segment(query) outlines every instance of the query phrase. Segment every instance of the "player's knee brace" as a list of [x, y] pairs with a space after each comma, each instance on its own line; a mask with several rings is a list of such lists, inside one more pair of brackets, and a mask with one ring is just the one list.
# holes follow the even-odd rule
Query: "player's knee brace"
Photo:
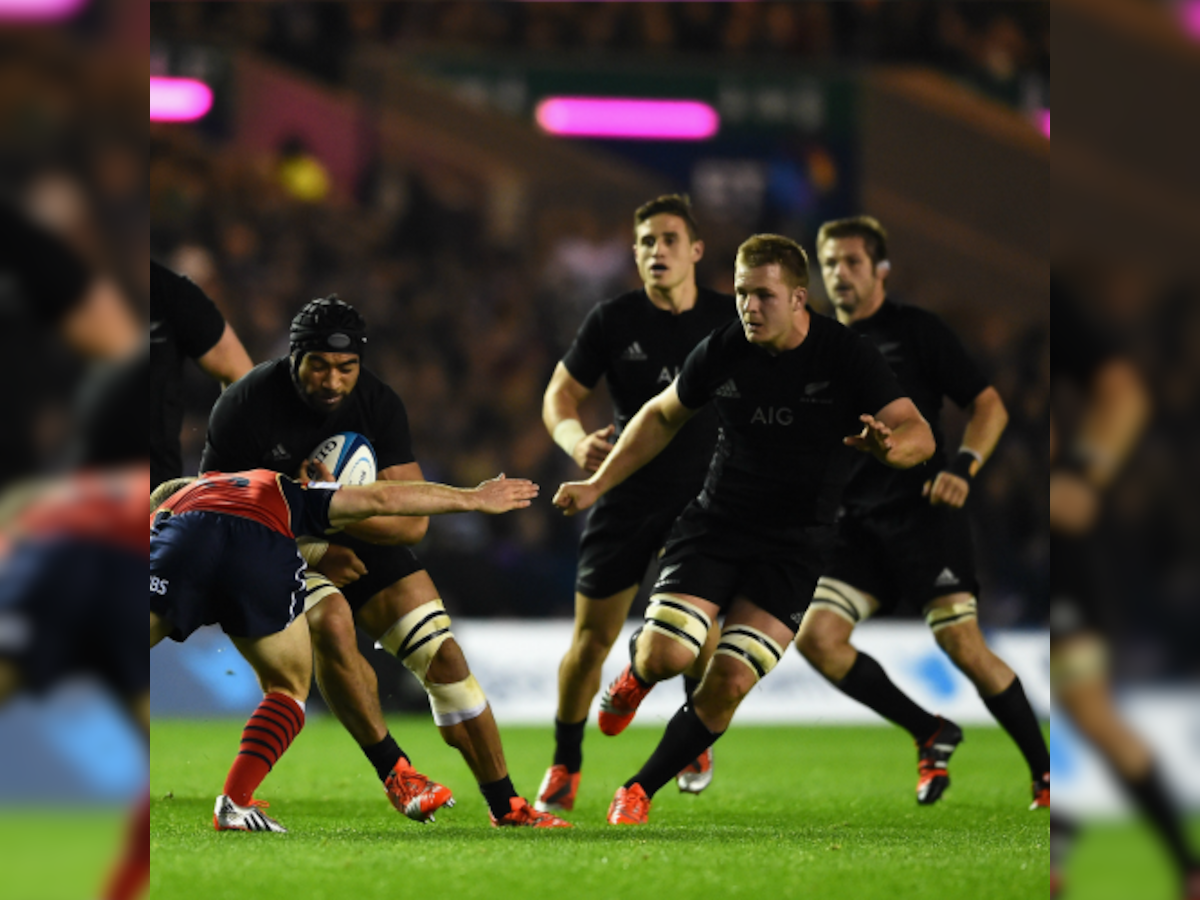
[[1109, 662], [1106, 644], [1100, 638], [1089, 637], [1077, 638], [1052, 648], [1050, 664], [1051, 685], [1054, 690], [1063, 689], [1075, 683], [1095, 680], [1103, 678], [1107, 675]]
[[656, 595], [651, 598], [646, 611], [644, 630], [661, 634], [677, 642], [688, 649], [694, 659], [704, 646], [711, 624], [711, 619], [706, 613], [688, 601], [669, 595]]
[[314, 570], [309, 569], [305, 574], [306, 593], [305, 598], [304, 611], [306, 612], [313, 608], [325, 598], [341, 591], [326, 576]]
[[874, 605], [869, 595], [846, 583], [836, 579], [821, 577], [818, 582], [810, 606], [831, 611], [855, 626], [872, 616]]
[[776, 666], [782, 657], [783, 651], [779, 644], [763, 632], [746, 625], [732, 625], [724, 628], [714, 655], [724, 655], [732, 657], [744, 663], [755, 675], [756, 681], [760, 680]]
[[929, 609], [926, 613], [925, 618], [932, 631], [936, 633], [944, 628], [977, 618], [977, 599], [972, 595], [966, 600], [946, 606]]
[[483, 713], [487, 706], [487, 698], [472, 673], [459, 682], [448, 684], [432, 683], [428, 677], [428, 671], [441, 645], [453, 637], [450, 619], [440, 599], [435, 599], [416, 608], [397, 621], [379, 640], [379, 646], [399, 659], [419, 680], [428, 694], [435, 722], [438, 726], [448, 726], [472, 719]]

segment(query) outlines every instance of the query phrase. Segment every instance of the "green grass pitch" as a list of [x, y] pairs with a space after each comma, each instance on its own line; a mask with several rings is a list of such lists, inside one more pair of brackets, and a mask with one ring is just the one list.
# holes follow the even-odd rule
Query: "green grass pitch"
[[[443, 744], [427, 716], [392, 720], [393, 733], [419, 769], [454, 789], [458, 803], [431, 825], [420, 826], [391, 810], [367, 761], [331, 717], [314, 717], [258, 792], [290, 834], [215, 833], [210, 813], [240, 735], [241, 721], [158, 721], [153, 725], [151, 751], [151, 898], [249, 897], [323, 900], [419, 896], [454, 898], [562, 897], [583, 898], [766, 897], [920, 898], [939, 896], [988, 900], [1045, 897], [1048, 883], [1048, 815], [1028, 811], [1027, 771], [1007, 737], [995, 728], [971, 728], [952, 765], [954, 784], [940, 804], [924, 809], [915, 803], [915, 750], [895, 728], [734, 727], [716, 747], [717, 771], [713, 785], [702, 796], [681, 795], [672, 783], [657, 795], [647, 828], [613, 828], [603, 821], [613, 790], [641, 764], [661, 735], [661, 727], [632, 728], [616, 739], [589, 728], [574, 830], [490, 829], [485, 805], [461, 757]], [[550, 727], [504, 727], [501, 732], [516, 788], [532, 799], [552, 751]]]

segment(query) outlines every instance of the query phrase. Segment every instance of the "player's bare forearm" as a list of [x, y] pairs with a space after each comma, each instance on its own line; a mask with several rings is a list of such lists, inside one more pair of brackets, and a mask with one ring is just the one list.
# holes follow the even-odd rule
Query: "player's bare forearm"
[[646, 403], [630, 421], [611, 452], [589, 481], [604, 493], [617, 486], [661, 453], [691, 416], [691, 412], [681, 405], [676, 397], [673, 386]]
[[[419, 522], [422, 534], [428, 522], [427, 516], [460, 512], [479, 511], [494, 514], [529, 506], [538, 493], [537, 485], [525, 479], [506, 479], [503, 475], [469, 489], [427, 482], [377, 482], [371, 485], [344, 487], [331, 499], [330, 520], [336, 526], [345, 524], [347, 533], [367, 539], [362, 533], [364, 526], [374, 529], [383, 523]], [[405, 533], [394, 528], [378, 543], [400, 543], [386, 538]]]
[[580, 420], [579, 408], [582, 402], [591, 393], [588, 389], [574, 379], [566, 369], [562, 362], [558, 363], [543, 397], [542, 418], [548, 433], [553, 436], [557, 427], [565, 420], [571, 419]]
[[965, 427], [961, 444], [965, 448], [979, 455], [979, 461], [972, 465], [972, 475], [990, 458], [1009, 421], [1008, 413], [1001, 397], [994, 387], [989, 386], [979, 393], [969, 406], [970, 418]]
[[1114, 478], [1140, 436], [1150, 416], [1151, 401], [1143, 380], [1132, 364], [1121, 358], [1105, 363], [1093, 378], [1091, 394], [1073, 446], [1069, 450], [1081, 459], [1087, 479], [1102, 489]]
[[892, 429], [892, 446], [880, 459], [888, 466], [899, 469], [907, 469], [919, 464], [930, 458], [935, 450], [936, 444], [928, 422], [918, 414], [918, 418], [905, 420]]
[[605, 493], [621, 483], [660, 453], [670, 442], [695, 411], [684, 407], [679, 401], [673, 384], [659, 395], [647, 402], [626, 427], [616, 445], [593, 476], [585, 482], [568, 482], [560, 486], [552, 502], [567, 515], [573, 515], [589, 508]]
[[412, 546], [418, 544], [424, 537], [428, 528], [428, 517], [423, 515], [407, 514], [382, 515], [355, 521], [345, 526], [345, 532], [354, 537], [372, 544]]

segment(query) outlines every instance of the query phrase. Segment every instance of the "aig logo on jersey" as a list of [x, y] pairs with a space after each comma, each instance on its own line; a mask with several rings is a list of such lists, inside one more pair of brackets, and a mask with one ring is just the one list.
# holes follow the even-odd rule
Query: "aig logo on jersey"
[[666, 366], [663, 366], [656, 380], [659, 383], [671, 384], [678, 376], [680, 371], [680, 367], [676, 367], [673, 375], [670, 368]]
[[794, 420], [793, 411], [787, 407], [757, 407], [751, 419], [751, 424], [777, 425], [786, 426], [791, 425]]

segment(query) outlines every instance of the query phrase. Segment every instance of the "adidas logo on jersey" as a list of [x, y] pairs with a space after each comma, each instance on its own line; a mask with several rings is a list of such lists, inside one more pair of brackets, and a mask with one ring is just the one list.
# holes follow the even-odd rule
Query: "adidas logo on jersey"
[[877, 345], [877, 349], [887, 362], [892, 363], [901, 362], [902, 358], [898, 352], [901, 346], [901, 342], [895, 341], [893, 342], [884, 342]]
[[644, 361], [648, 359], [647, 355], [640, 346], [639, 342], [635, 341], [620, 355], [619, 359], [626, 361]]
[[730, 379], [716, 389], [715, 394], [716, 396], [728, 399], [740, 399], [741, 395], [732, 379]]
[[959, 584], [959, 580], [953, 571], [946, 567], [939, 574], [935, 580], [935, 586], [940, 587]]
[[290, 458], [291, 456], [290, 452], [286, 449], [282, 443], [278, 443], [269, 453], [270, 460], [274, 462], [278, 462]]

